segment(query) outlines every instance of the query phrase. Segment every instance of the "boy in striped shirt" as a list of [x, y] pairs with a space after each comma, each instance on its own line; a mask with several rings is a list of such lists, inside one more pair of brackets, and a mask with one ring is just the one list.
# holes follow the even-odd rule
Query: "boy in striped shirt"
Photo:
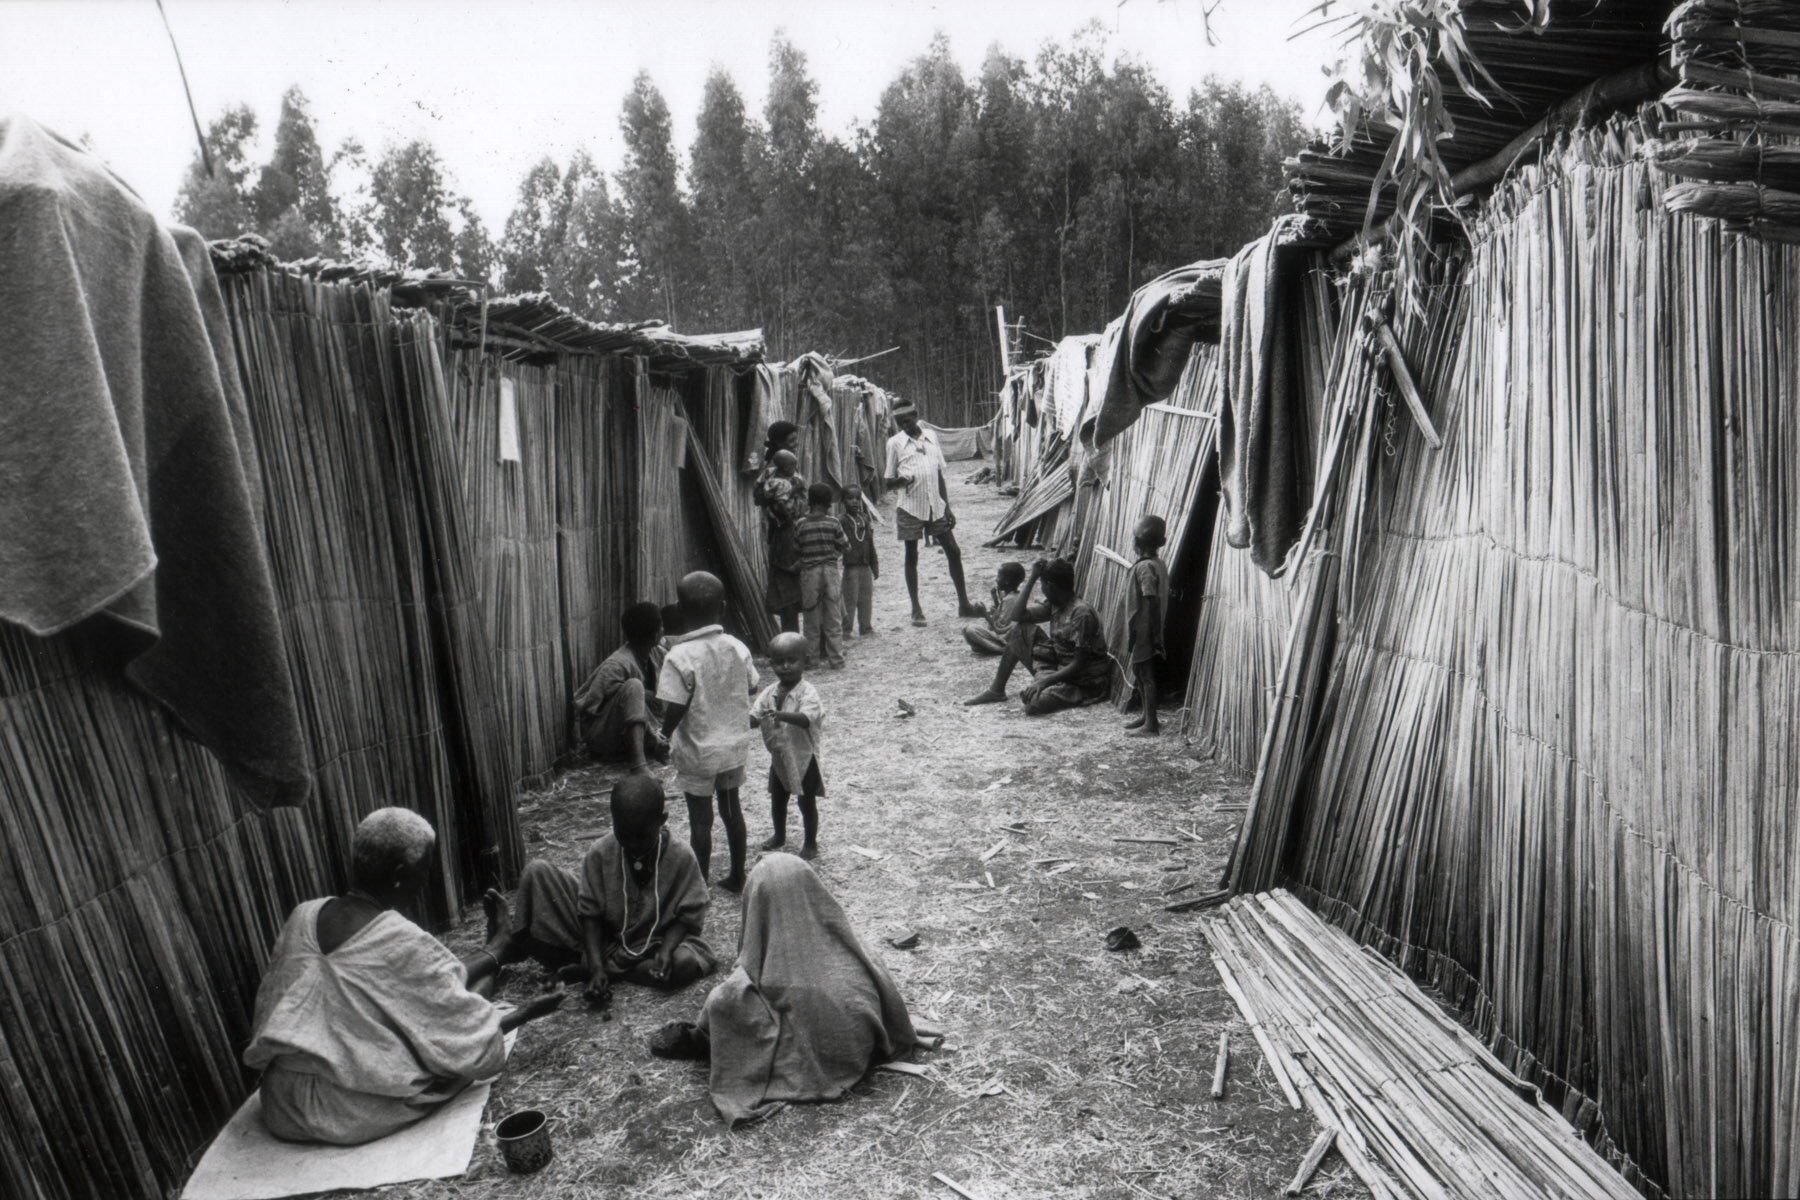
[[808, 490], [809, 513], [797, 523], [795, 535], [801, 567], [801, 597], [804, 635], [814, 662], [823, 656], [833, 670], [845, 667], [842, 645], [842, 557], [849, 543], [838, 520], [830, 513], [836, 494], [828, 484], [814, 483]]

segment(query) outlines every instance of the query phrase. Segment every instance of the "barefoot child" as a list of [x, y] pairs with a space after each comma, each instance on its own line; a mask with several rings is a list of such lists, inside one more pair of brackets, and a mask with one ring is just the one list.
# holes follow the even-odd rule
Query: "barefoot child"
[[991, 657], [1003, 655], [1006, 650], [1007, 639], [1015, 623], [1010, 616], [1011, 603], [1025, 578], [1025, 568], [1019, 562], [1005, 562], [997, 569], [994, 587], [990, 591], [990, 601], [983, 621], [969, 623], [963, 627], [963, 634], [972, 651], [978, 656]]
[[815, 687], [803, 677], [807, 648], [805, 639], [792, 634], [781, 634], [770, 645], [771, 665], [779, 681], [762, 692], [752, 706], [751, 719], [760, 729], [772, 759], [768, 784], [774, 835], [761, 845], [765, 851], [785, 846], [789, 796], [798, 795], [805, 839], [799, 856], [809, 860], [816, 857], [818, 822], [817, 799], [824, 791], [818, 753], [825, 708]]
[[873, 583], [879, 578], [879, 558], [873, 534], [873, 526], [860, 488], [852, 488], [842, 494], [840, 526], [846, 538], [842, 591], [843, 615], [843, 633], [847, 639], [854, 631], [854, 625], [859, 622], [861, 635], [866, 637], [874, 633], [872, 618]]
[[1158, 555], [1167, 538], [1165, 524], [1161, 516], [1147, 515], [1139, 520], [1133, 530], [1137, 560], [1132, 569], [1129, 596], [1130, 606], [1128, 630], [1130, 660], [1137, 702], [1142, 705], [1140, 715], [1127, 722], [1128, 736], [1151, 737], [1161, 734], [1157, 706], [1156, 662], [1164, 655], [1163, 630], [1168, 598], [1169, 580], [1167, 567]]
[[[522, 873], [516, 903], [509, 913], [499, 893], [490, 891], [484, 900], [490, 923], [490, 950], [501, 964], [531, 957], [586, 981], [586, 997], [601, 1004], [610, 1000], [612, 984], [621, 980], [668, 990], [679, 989], [714, 971], [717, 959], [710, 946], [701, 938], [708, 895], [694, 852], [668, 835], [663, 785], [646, 776], [631, 775], [616, 782], [611, 800], [612, 832], [594, 842], [585, 855], [580, 876], [541, 860], [530, 862]], [[491, 935], [496, 926], [509, 934], [498, 944]]]
[[693, 572], [683, 578], [677, 588], [684, 626], [692, 631], [673, 641], [664, 661], [656, 694], [665, 705], [663, 734], [670, 742], [670, 761], [688, 806], [690, 842], [704, 879], [710, 879], [714, 795], [729, 844], [730, 872], [721, 885], [734, 892], [743, 886], [747, 838], [739, 797], [750, 742], [749, 703], [759, 680], [747, 646], [721, 628], [726, 591], [718, 578], [707, 572]]
[[800, 559], [803, 627], [806, 641], [816, 662], [822, 656], [832, 669], [842, 669], [845, 665], [841, 640], [842, 558], [848, 540], [831, 509], [837, 494], [829, 484], [814, 483], [808, 491], [808, 514], [797, 524], [796, 537]]

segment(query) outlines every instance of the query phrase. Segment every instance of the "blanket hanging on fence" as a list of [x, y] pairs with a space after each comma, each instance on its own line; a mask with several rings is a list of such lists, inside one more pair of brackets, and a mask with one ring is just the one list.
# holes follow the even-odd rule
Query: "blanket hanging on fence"
[[1243, 248], [1224, 268], [1218, 446], [1226, 537], [1231, 547], [1249, 548], [1255, 565], [1274, 578], [1283, 574], [1286, 556], [1301, 532], [1307, 513], [1303, 462], [1306, 422], [1301, 373], [1296, 368], [1297, 323], [1301, 319], [1300, 282], [1304, 259], [1300, 250], [1280, 248], [1273, 233]]
[[1124, 313], [1109, 324], [1096, 359], [1095, 372], [1099, 393], [1094, 434], [1096, 445], [1108, 442], [1131, 425], [1145, 406], [1167, 399], [1179, 381], [1194, 342], [1208, 332], [1208, 316], [1212, 327], [1218, 325], [1216, 294], [1220, 265], [1211, 261], [1191, 264], [1166, 273], [1135, 291]]
[[175, 237], [98, 161], [25, 117], [0, 119], [0, 342], [6, 357], [0, 376], [0, 618], [47, 637], [103, 612], [122, 632], [126, 675], [216, 755], [254, 800], [270, 804], [299, 803], [310, 787], [299, 723], [259, 520], [260, 476], [233, 356], [222, 367], [216, 351], [231, 344], [210, 263], [202, 252], [184, 257]]

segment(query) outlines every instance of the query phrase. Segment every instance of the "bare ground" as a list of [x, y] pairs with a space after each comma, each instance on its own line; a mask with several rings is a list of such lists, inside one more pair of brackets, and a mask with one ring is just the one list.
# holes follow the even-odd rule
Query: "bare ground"
[[[852, 639], [849, 670], [813, 674], [828, 707], [820, 873], [917, 1012], [948, 1029], [945, 1049], [912, 1054], [925, 1076], [875, 1072], [839, 1103], [791, 1107], [764, 1123], [729, 1132], [708, 1102], [704, 1067], [651, 1059], [645, 1041], [662, 1022], [693, 1017], [707, 983], [669, 997], [624, 987], [606, 1021], [578, 1001], [523, 1030], [507, 1073], [496, 1086], [472, 1166], [465, 1179], [392, 1189], [403, 1197], [721, 1196], [781, 1200], [952, 1196], [932, 1175], [940, 1171], [983, 1198], [1269, 1197], [1280, 1192], [1317, 1129], [1308, 1115], [1287, 1109], [1237, 1011], [1220, 986], [1193, 915], [1164, 912], [1163, 905], [1216, 885], [1248, 787], [1233, 771], [1193, 759], [1171, 730], [1160, 741], [1126, 740], [1110, 705], [1033, 720], [1012, 704], [967, 711], [957, 703], [987, 683], [992, 665], [965, 650], [941, 553], [927, 549], [921, 589], [932, 624], [912, 629], [890, 524], [876, 606], [878, 636]], [[610, 772], [586, 767], [525, 798], [521, 812], [532, 853], [571, 867], [606, 823]], [[956, 464], [952, 489], [973, 592], [983, 594], [1002, 553], [978, 547], [1005, 505], [990, 489], [962, 483], [980, 464]], [[519, 1108], [540, 1108], [552, 1116], [557, 1158], [537, 1176], [509, 1176], [492, 1142], [492, 1122]], [[752, 847], [767, 835], [766, 753], [757, 743], [744, 796]], [[718, 891], [706, 935], [729, 963], [740, 925], [733, 897]], [[1367, 1194], [1334, 1156], [1306, 1195], [1349, 1198]], [[1209, 1098], [1219, 1032], [1231, 1034], [1232, 1069], [1225, 1099]], [[547, 984], [535, 966], [511, 968], [503, 995], [520, 1001]], [[1104, 935], [1121, 924], [1138, 933], [1141, 950], [1108, 953]], [[477, 909], [449, 940], [460, 950], [479, 943]], [[896, 951], [884, 939], [903, 928], [920, 934], [916, 950]], [[1176, 847], [1118, 842], [1118, 837], [1173, 838]], [[686, 818], [676, 804], [670, 822], [682, 836]]]

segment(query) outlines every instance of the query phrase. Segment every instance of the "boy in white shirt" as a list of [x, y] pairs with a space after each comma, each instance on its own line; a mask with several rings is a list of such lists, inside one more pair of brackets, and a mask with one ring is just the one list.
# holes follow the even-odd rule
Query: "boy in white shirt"
[[825, 708], [815, 686], [802, 677], [809, 647], [804, 635], [784, 632], [770, 643], [771, 665], [779, 680], [759, 694], [751, 710], [751, 722], [760, 728], [772, 758], [768, 782], [774, 835], [762, 844], [763, 850], [775, 850], [785, 845], [789, 798], [797, 794], [803, 823], [804, 837], [800, 858], [816, 859], [818, 822], [817, 798], [825, 792], [818, 755]]
[[710, 879], [714, 795], [729, 843], [730, 873], [720, 886], [732, 892], [740, 891], [744, 883], [747, 835], [739, 794], [744, 777], [750, 739], [749, 700], [760, 682], [749, 649], [720, 626], [726, 595], [722, 581], [706, 571], [685, 575], [677, 589], [685, 629], [692, 631], [673, 641], [660, 672], [657, 695], [665, 705], [663, 735], [670, 743], [670, 761], [688, 805], [690, 843], [705, 878]]

